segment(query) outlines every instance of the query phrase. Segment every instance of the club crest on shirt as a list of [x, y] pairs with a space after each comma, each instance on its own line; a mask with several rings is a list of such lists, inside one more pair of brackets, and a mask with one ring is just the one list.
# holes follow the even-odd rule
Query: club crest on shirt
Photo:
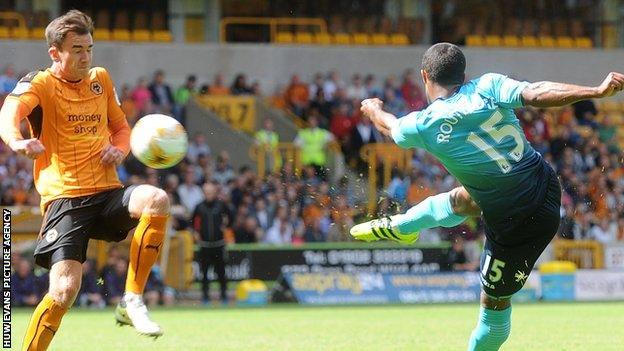
[[90, 87], [91, 91], [96, 95], [100, 95], [103, 93], [103, 89], [101, 85], [98, 81], [93, 81], [92, 83], [91, 81]]
[[56, 229], [51, 229], [47, 231], [45, 237], [46, 241], [50, 243], [56, 240], [58, 236], [58, 233]]

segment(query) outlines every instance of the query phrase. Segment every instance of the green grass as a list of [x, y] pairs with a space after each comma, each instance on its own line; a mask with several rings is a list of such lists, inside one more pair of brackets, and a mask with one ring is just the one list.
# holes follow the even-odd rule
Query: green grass
[[[74, 309], [65, 318], [49, 350], [150, 350], [315, 350], [465, 350], [470, 333], [475, 323], [478, 311], [477, 304], [448, 305], [365, 306], [353, 307], [301, 307], [295, 306], [256, 308], [218, 308], [210, 307], [157, 309], [152, 312], [152, 317], [164, 327], [165, 335], [156, 341], [137, 335], [130, 327], [118, 327], [114, 324], [112, 310], [96, 311]], [[501, 350], [622, 350], [624, 343], [624, 302], [603, 303], [516, 304], [513, 313], [512, 334]], [[25, 328], [32, 310], [18, 309], [13, 312], [13, 349], [19, 349]]]

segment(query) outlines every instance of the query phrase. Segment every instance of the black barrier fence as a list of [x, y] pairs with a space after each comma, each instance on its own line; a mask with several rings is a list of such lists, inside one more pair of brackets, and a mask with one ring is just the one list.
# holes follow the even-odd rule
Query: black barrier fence
[[[275, 281], [283, 273], [391, 273], [395, 274], [412, 273], [433, 273], [448, 270], [447, 259], [450, 244], [403, 246], [392, 243], [377, 243], [373, 244], [357, 243], [320, 243], [297, 246], [277, 246], [241, 244], [228, 246], [226, 272], [230, 280], [257, 279], [268, 281]], [[212, 279], [214, 274], [210, 271], [208, 276]]]

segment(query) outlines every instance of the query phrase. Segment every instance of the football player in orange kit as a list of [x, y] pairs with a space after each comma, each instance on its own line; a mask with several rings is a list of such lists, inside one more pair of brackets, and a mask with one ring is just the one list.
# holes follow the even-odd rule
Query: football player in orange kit
[[[115, 312], [116, 322], [134, 326], [139, 333], [155, 337], [162, 335], [162, 329], [150, 319], [142, 298], [143, 291], [150, 271], [158, 255], [164, 235], [169, 211], [169, 202], [165, 191], [149, 185], [123, 187], [118, 178], [116, 168], [124, 159], [129, 151], [130, 128], [120, 107], [110, 76], [104, 68], [98, 67], [91, 68], [93, 41], [93, 22], [88, 16], [78, 10], [72, 10], [52, 21], [45, 30], [52, 65], [49, 69], [30, 73], [23, 78], [7, 98], [0, 112], [0, 137], [15, 152], [34, 159], [34, 184], [41, 197], [41, 207], [44, 218], [34, 254], [36, 263], [50, 270], [49, 290], [35, 310], [25, 335], [23, 350], [46, 350], [59, 326], [63, 316], [72, 305], [80, 289], [82, 273], [89, 239], [120, 241], [135, 227], [130, 249], [130, 260], [124, 295]], [[30, 138], [24, 138], [19, 129], [20, 120], [28, 118], [31, 134]]]

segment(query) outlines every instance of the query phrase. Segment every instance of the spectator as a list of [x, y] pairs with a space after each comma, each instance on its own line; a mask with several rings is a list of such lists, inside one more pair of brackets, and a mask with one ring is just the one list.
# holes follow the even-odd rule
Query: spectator
[[337, 90], [344, 87], [344, 83], [341, 80], [337, 71], [333, 70], [329, 72], [329, 73], [325, 81], [324, 81], [322, 90], [325, 96], [325, 101], [334, 101], [334, 96]]
[[121, 299], [125, 290], [125, 284], [127, 272], [127, 260], [123, 258], [114, 258], [113, 261], [112, 269], [107, 269], [102, 272], [103, 284], [103, 295], [109, 305], [117, 305]]
[[225, 185], [226, 184], [235, 177], [233, 169], [229, 162], [229, 155], [224, 149], [217, 158], [215, 170], [213, 177], [213, 179], [221, 185]]
[[617, 223], [615, 220], [612, 221], [607, 218], [602, 218], [598, 223], [592, 226], [589, 232], [589, 238], [596, 240], [606, 245], [616, 242], [618, 232]]
[[17, 84], [17, 80], [16, 76], [15, 71], [12, 65], [8, 65], [5, 69], [4, 73], [0, 77], [0, 96], [11, 93]]
[[392, 75], [389, 75], [384, 82], [383, 93], [385, 97], [387, 95], [387, 91], [389, 88], [392, 92], [394, 97], [401, 98], [401, 94], [402, 94], [399, 84], [398, 84], [396, 76]]
[[449, 270], [458, 271], [474, 271], [477, 267], [476, 263], [469, 261], [465, 252], [464, 239], [460, 236], [456, 236], [452, 242], [452, 247], [447, 256], [447, 262]]
[[286, 90], [286, 100], [288, 107], [292, 110], [294, 114], [300, 117], [303, 117], [306, 110], [307, 110], [309, 102], [309, 95], [308, 88], [306, 84], [301, 82], [298, 75], [294, 74], [296, 75], [292, 75], [290, 83]]
[[161, 273], [161, 267], [156, 263], [152, 268], [145, 287], [144, 298], [147, 305], [151, 307], [161, 304], [168, 306], [172, 306], [175, 301], [175, 290], [165, 285]]
[[151, 94], [152, 102], [157, 112], [167, 114], [173, 111], [175, 101], [170, 87], [165, 81], [165, 73], [161, 70], [157, 70], [154, 75], [153, 80], [149, 87], [149, 90]]
[[192, 141], [189, 144], [187, 153], [186, 158], [192, 163], [197, 162], [198, 156], [200, 154], [210, 155], [211, 151], [210, 147], [207, 143], [205, 134], [201, 133], [202, 132], [198, 132], [194, 134]]
[[401, 204], [405, 202], [407, 195], [409, 183], [403, 179], [403, 174], [399, 170], [395, 169], [392, 172], [392, 178], [388, 186], [387, 192], [391, 199]]
[[309, 94], [309, 96], [313, 101], [317, 99], [319, 96], [323, 96], [323, 100], [324, 99], [323, 88], [324, 82], [322, 73], [319, 72], [314, 75], [313, 81], [309, 86], [308, 90]]
[[262, 92], [260, 84], [260, 82], [256, 80], [256, 81], [253, 82], [250, 88], [251, 92], [253, 95], [261, 97], [262, 96]]
[[175, 101], [178, 105], [182, 106], [186, 105], [189, 99], [197, 93], [196, 86], [196, 80], [197, 80], [195, 75], [189, 75], [186, 80], [185, 84], [177, 89], [175, 95]]
[[299, 130], [294, 142], [301, 150], [301, 161], [304, 166], [308, 166], [309, 165], [314, 167], [317, 175], [324, 179], [326, 178], [326, 172], [325, 170], [327, 159], [326, 151], [328, 144], [334, 141], [332, 134], [325, 130], [318, 127], [318, 119], [314, 117], [309, 117], [309, 128], [304, 128]]
[[196, 84], [196, 75], [189, 75], [184, 85], [180, 87], [176, 90], [175, 97], [176, 108], [175, 109], [175, 114], [176, 118], [181, 124], [186, 125], [186, 106], [190, 98], [197, 95]]
[[304, 233], [306, 229], [304, 222], [300, 214], [300, 206], [297, 204], [291, 204], [289, 211], [289, 216], [288, 220], [290, 224], [293, 229], [293, 245], [297, 242], [302, 243], [304, 242]]
[[17, 259], [16, 271], [11, 276], [11, 302], [15, 307], [30, 306], [35, 306], [38, 304], [40, 297], [40, 293], [37, 288], [38, 284], [38, 280], [33, 271], [33, 268], [30, 262], [24, 258]]
[[143, 116], [147, 114], [152, 113], [153, 109], [152, 104], [152, 93], [148, 88], [146, 78], [142, 77], [138, 80], [137, 85], [130, 94], [130, 96], [134, 102], [139, 116]]
[[347, 88], [346, 93], [348, 99], [353, 100], [358, 103], [367, 97], [367, 90], [363, 83], [360, 75], [355, 73], [352, 77], [351, 84]]
[[271, 227], [267, 232], [263, 240], [264, 243], [273, 244], [288, 244], [292, 242], [293, 235], [294, 229], [288, 219], [288, 208], [285, 206], [281, 206], [278, 210], [275, 218]]
[[356, 169], [361, 173], [365, 171], [367, 166], [360, 156], [360, 149], [365, 145], [382, 141], [382, 137], [373, 125], [367, 115], [362, 115], [360, 119], [352, 130], [349, 140], [350, 142], [345, 151], [345, 155], [349, 164], [355, 164]]
[[606, 144], [608, 148], [611, 153], [616, 153], [620, 150], [617, 144], [617, 127], [613, 120], [612, 116], [609, 114], [605, 114], [603, 119], [598, 128], [599, 132], [599, 136], [600, 142]]
[[384, 106], [387, 111], [397, 116], [402, 116], [406, 115], [407, 111], [407, 107], [403, 99], [399, 96], [395, 95], [395, 90], [388, 88], [385, 91], [385, 95]]
[[343, 103], [335, 108], [331, 117], [330, 130], [334, 136], [340, 143], [344, 147], [350, 142], [349, 138], [354, 127], [356, 122], [352, 116], [349, 112], [349, 106]]
[[266, 232], [272, 224], [273, 217], [273, 213], [269, 212], [265, 200], [262, 198], [258, 198], [255, 203], [255, 211], [253, 214], [262, 232]]
[[121, 108], [125, 114], [127, 119], [130, 126], [134, 126], [135, 123], [138, 118], [138, 109], [136, 104], [132, 98], [129, 85], [123, 85], [121, 91]]
[[80, 306], [96, 308], [105, 308], [106, 303], [102, 295], [97, 273], [95, 269], [95, 262], [89, 258], [83, 264], [83, 273], [80, 291], [77, 299]]
[[246, 76], [243, 74], [239, 73], [235, 78], [230, 89], [231, 94], [236, 95], [242, 95], [251, 94], [252, 92], [251, 88], [247, 85]]
[[221, 301], [225, 303], [227, 300], [227, 279], [225, 273], [225, 252], [224, 229], [233, 223], [233, 214], [229, 207], [222, 201], [217, 199], [218, 189], [217, 185], [208, 182], [203, 185], [204, 199], [196, 208], [192, 216], [195, 241], [200, 248], [198, 256], [202, 277], [202, 296], [204, 305], [210, 302], [209, 289], [208, 268], [212, 266], [219, 280], [221, 295]]
[[234, 231], [236, 243], [257, 243], [262, 236], [262, 230], [258, 226], [257, 220], [253, 217], [246, 217], [242, 225]]
[[217, 73], [214, 77], [213, 83], [208, 89], [208, 94], [213, 95], [229, 95], [230, 93], [230, 89], [223, 84], [224, 81], [223, 76], [221, 73]]
[[427, 101], [425, 96], [420, 88], [416, 82], [416, 75], [412, 69], [408, 69], [405, 73], [403, 79], [403, 83], [401, 87], [401, 93], [404, 100], [407, 106], [407, 111], [419, 111], [423, 109], [427, 106]]
[[279, 147], [279, 135], [274, 130], [273, 120], [266, 118], [263, 123], [263, 128], [256, 132], [255, 137], [255, 144], [263, 149], [263, 153], [265, 156], [266, 169], [268, 173], [281, 169], [282, 163]]
[[187, 213], [193, 213], [197, 205], [201, 203], [204, 199], [204, 193], [201, 188], [197, 185], [196, 180], [196, 176], [195, 171], [191, 166], [185, 170], [184, 177], [184, 183], [179, 186], [177, 190], [177, 193], [180, 199], [181, 204], [185, 207]]
[[376, 97], [378, 98], [382, 98], [383, 94], [382, 90], [377, 86], [375, 76], [371, 74], [370, 74], [368, 75], [367, 75], [364, 82], [364, 86], [366, 90], [366, 98], [372, 98]]
[[595, 122], [595, 118], [598, 112], [595, 105], [592, 100], [583, 100], [577, 102], [572, 105], [574, 109], [574, 113], [579, 125], [585, 125], [590, 126], [593, 128], [597, 127], [597, 123]]

